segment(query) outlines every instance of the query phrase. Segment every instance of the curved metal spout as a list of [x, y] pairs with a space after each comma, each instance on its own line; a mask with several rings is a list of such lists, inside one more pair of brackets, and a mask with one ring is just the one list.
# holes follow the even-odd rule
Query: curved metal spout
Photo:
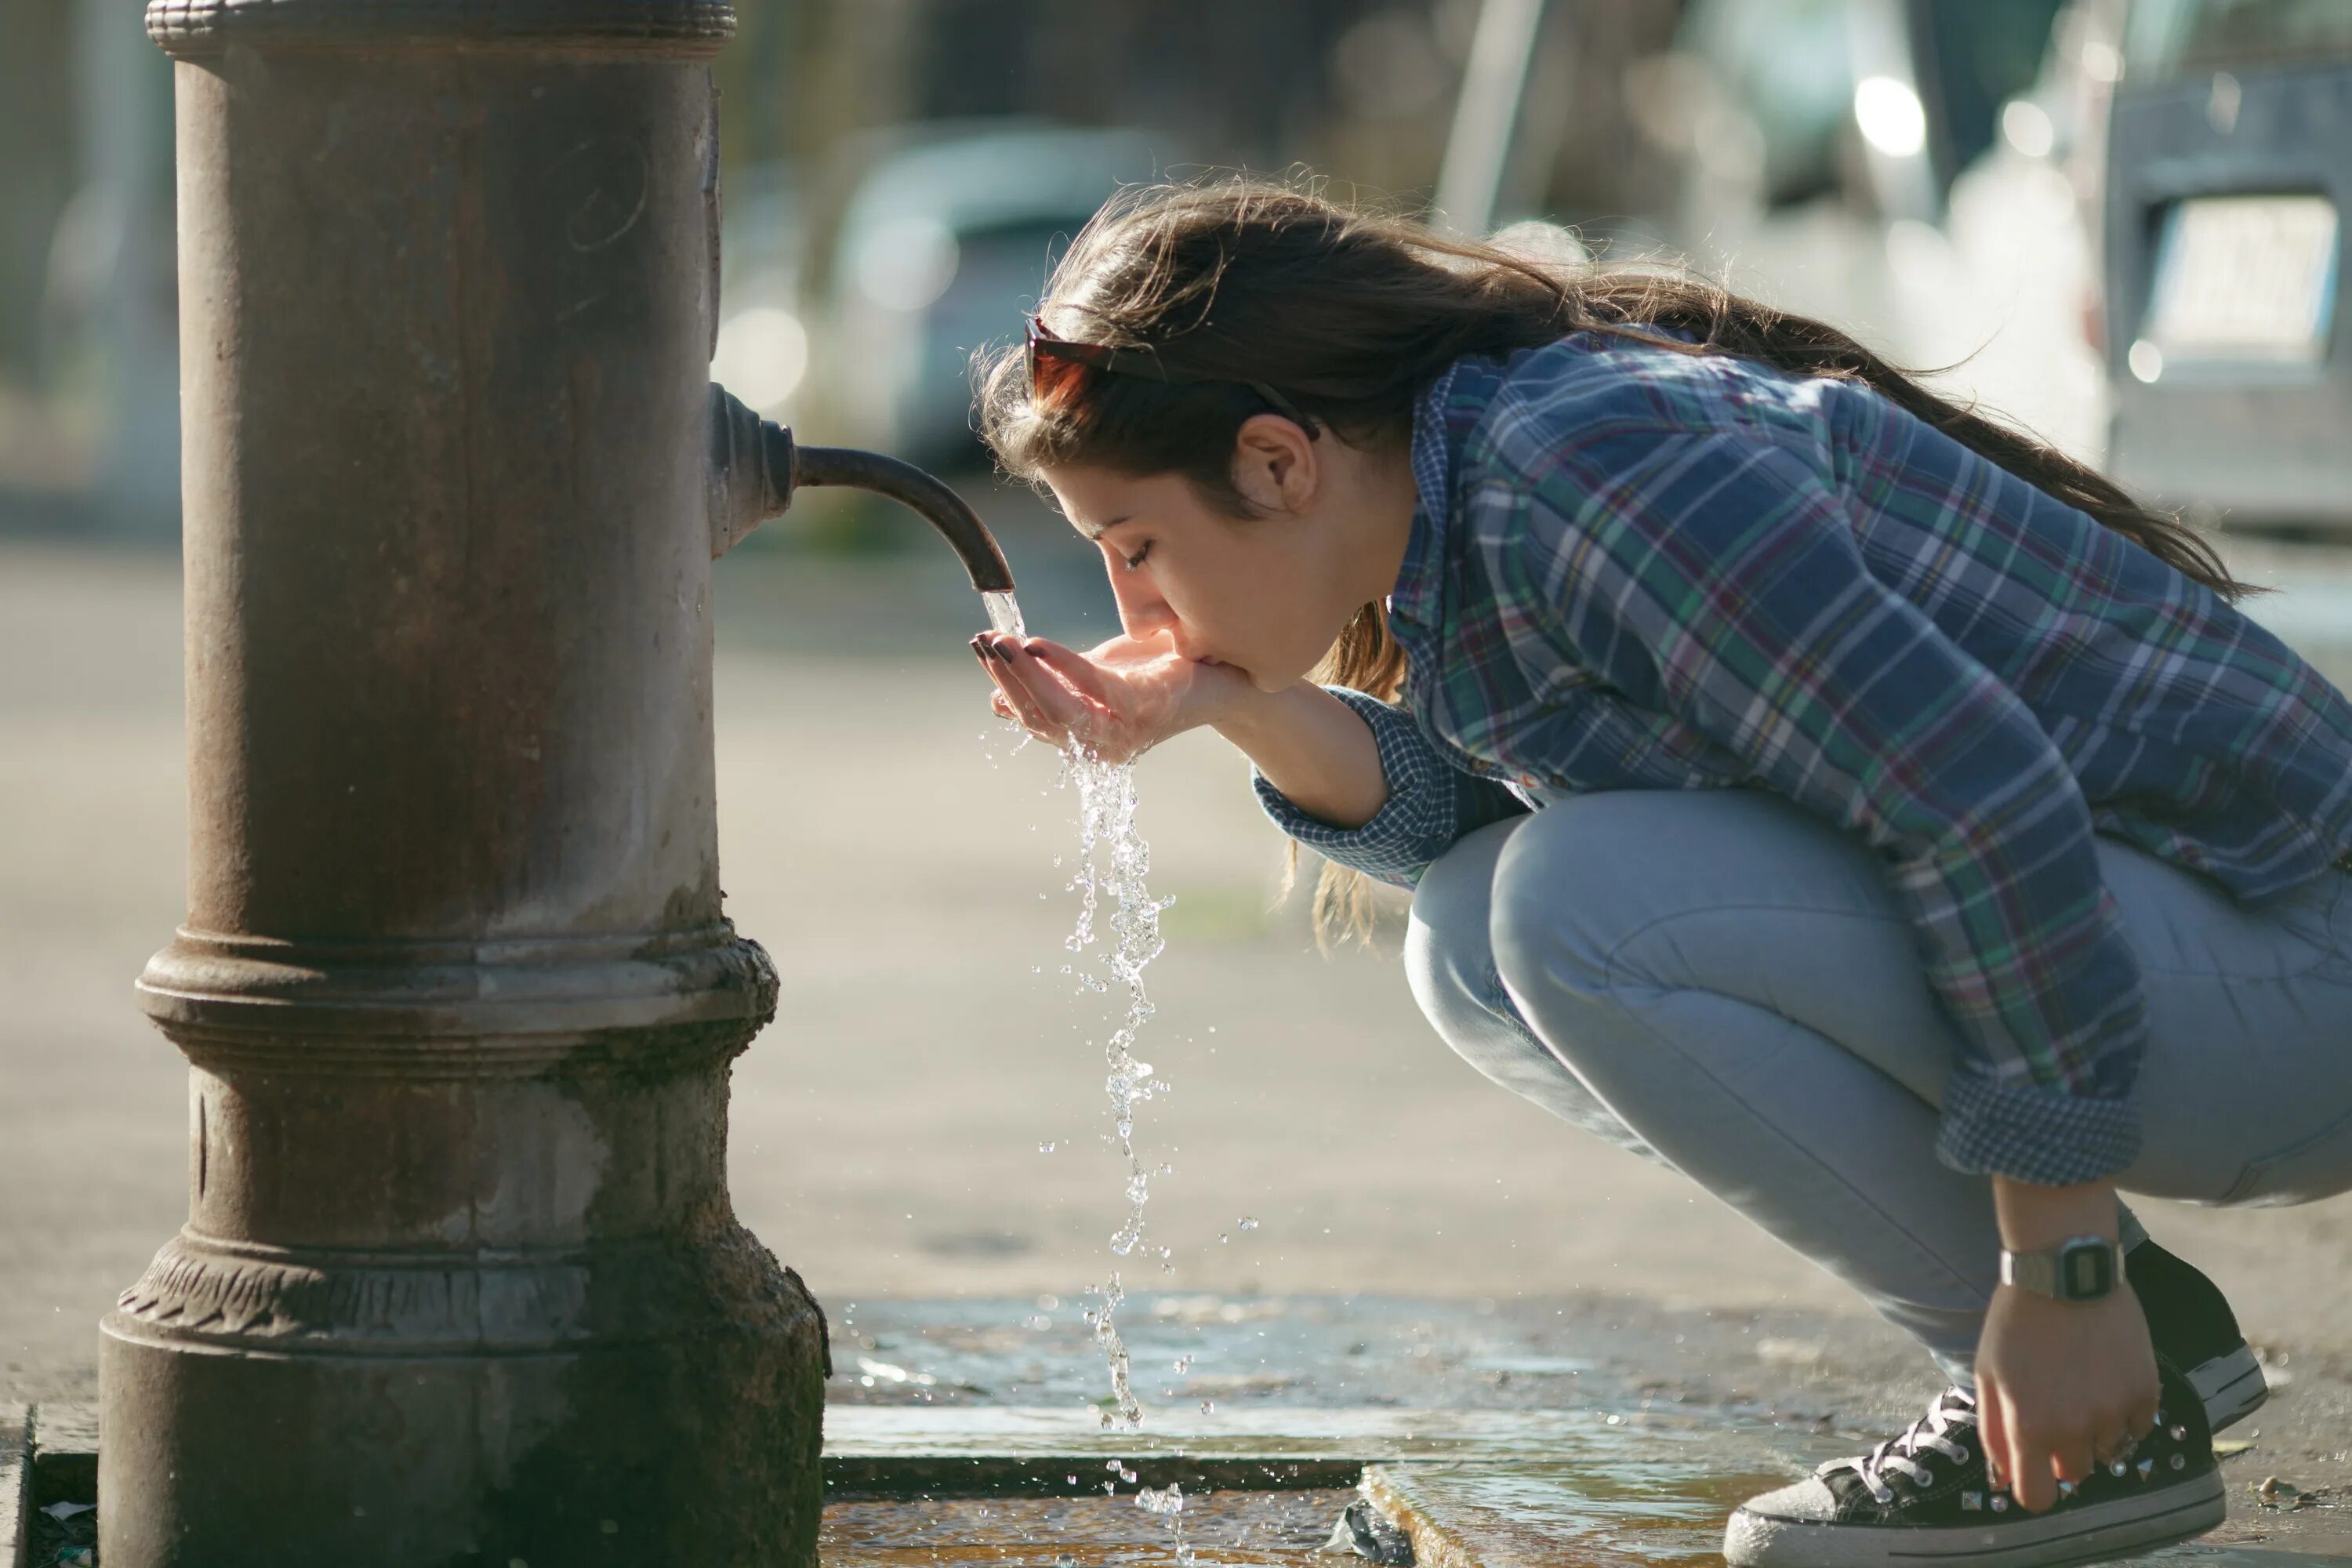
[[767, 520], [781, 515], [800, 486], [847, 486], [887, 495], [917, 511], [941, 534], [963, 563], [976, 592], [1010, 592], [1015, 584], [1001, 549], [973, 510], [947, 484], [919, 468], [894, 458], [856, 449], [796, 446], [789, 428], [765, 420], [716, 384], [711, 386], [709, 507], [712, 555], [720, 555]]
[[936, 528], [963, 562], [975, 589], [983, 592], [1013, 590], [1013, 581], [998, 544], [970, 505], [946, 483], [918, 467], [891, 458], [856, 449], [814, 447], [796, 447], [794, 479], [796, 485], [854, 487], [889, 496], [916, 510]]

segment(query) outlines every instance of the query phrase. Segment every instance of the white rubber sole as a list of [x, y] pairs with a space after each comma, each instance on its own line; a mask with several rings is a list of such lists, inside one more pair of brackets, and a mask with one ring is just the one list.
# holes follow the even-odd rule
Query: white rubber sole
[[1994, 1527], [1891, 1527], [1793, 1521], [1735, 1510], [1727, 1528], [1723, 1556], [1733, 1568], [2058, 1568], [2127, 1556], [2193, 1538], [2219, 1525], [2226, 1516], [2225, 1486], [2218, 1468], [2146, 1498], [2127, 1498], [2039, 1517], [2020, 1518]]
[[2232, 1353], [2206, 1362], [2186, 1374], [2204, 1405], [2210, 1429], [2217, 1433], [2262, 1407], [2269, 1392], [2263, 1372], [2251, 1348], [2242, 1342]]

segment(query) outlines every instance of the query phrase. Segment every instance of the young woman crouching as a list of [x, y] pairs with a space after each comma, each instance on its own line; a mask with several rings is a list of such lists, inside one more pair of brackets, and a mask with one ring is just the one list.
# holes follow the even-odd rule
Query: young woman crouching
[[1413, 889], [1406, 964], [1414, 996], [1446, 1042], [1497, 1083], [1694, 1180], [1849, 1283], [1936, 1358], [1953, 1385], [1905, 1433], [1736, 1511], [1725, 1550], [1733, 1564], [2086, 1562], [2198, 1534], [2224, 1517], [2210, 1435], [2262, 1401], [2263, 1380], [2215, 1287], [2144, 1237], [2118, 1192], [2219, 1204], [2306, 1202], [2352, 1185], [2352, 705], [2232, 603], [2245, 591], [2200, 538], [2069, 458], [1924, 391], [1838, 331], [1673, 276], [1559, 269], [1282, 187], [1239, 182], [1129, 191], [1089, 223], [1052, 275], [1027, 343], [984, 365], [982, 430], [1005, 468], [1045, 486], [1106, 563], [1125, 631], [1089, 653], [994, 634], [975, 639], [999, 708], [1044, 738], [1118, 758], [1205, 724], [1249, 754], [1265, 810], [1328, 860], [1318, 914], [1362, 921], [1366, 876]]

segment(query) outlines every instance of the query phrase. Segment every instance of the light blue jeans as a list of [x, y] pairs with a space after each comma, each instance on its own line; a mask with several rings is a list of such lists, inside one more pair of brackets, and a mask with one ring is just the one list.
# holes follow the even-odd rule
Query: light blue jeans
[[[1671, 1165], [1853, 1287], [1965, 1384], [1997, 1271], [1998, 1239], [1988, 1180], [1946, 1168], [1933, 1153], [1938, 1100], [1958, 1042], [1926, 984], [1911, 930], [1863, 841], [1764, 793], [1733, 791], [1580, 795], [1467, 836], [1425, 873], [1414, 899], [1405, 955], [1414, 995], [1444, 1039], [1487, 1078], [1612, 1142]], [[2335, 871], [2260, 905], [2240, 905], [2212, 882], [2105, 837], [2097, 852], [2143, 969], [2152, 1030], [2136, 1089], [2146, 1130], [2140, 1160], [2116, 1180], [2128, 1192], [2221, 1205], [2299, 1203], [2352, 1189], [2352, 877]]]

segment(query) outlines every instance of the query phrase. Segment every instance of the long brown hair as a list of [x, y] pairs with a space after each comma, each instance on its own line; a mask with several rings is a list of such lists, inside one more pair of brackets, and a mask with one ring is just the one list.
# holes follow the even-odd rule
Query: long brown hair
[[[1337, 203], [1315, 188], [1243, 175], [1124, 188], [1083, 227], [1048, 278], [1039, 315], [1056, 337], [1150, 353], [1184, 381], [1171, 384], [1132, 375], [1088, 375], [1080, 395], [1034, 402], [1019, 346], [984, 351], [976, 360], [981, 432], [1006, 472], [1036, 484], [1052, 467], [1091, 467], [1137, 477], [1181, 474], [1209, 505], [1240, 520], [1255, 514], [1232, 480], [1238, 427], [1266, 405], [1242, 382], [1269, 384], [1357, 448], [1398, 451], [1409, 441], [1414, 400], [1453, 361], [1468, 354], [1500, 356], [1584, 331], [1637, 338], [1674, 352], [1740, 356], [1797, 375], [1855, 381], [2232, 601], [2253, 590], [2235, 580], [2210, 542], [2176, 517], [2144, 507], [2096, 471], [2028, 435], [1933, 393], [1833, 326], [1766, 307], [1682, 269], [1556, 265], [1485, 242], [1444, 237], [1408, 216]], [[1317, 671], [1317, 678], [1398, 701], [1406, 665], [1377, 601], [1357, 613]], [[1327, 863], [1314, 900], [1318, 936], [1336, 927], [1369, 938], [1373, 904], [1361, 875]]]

